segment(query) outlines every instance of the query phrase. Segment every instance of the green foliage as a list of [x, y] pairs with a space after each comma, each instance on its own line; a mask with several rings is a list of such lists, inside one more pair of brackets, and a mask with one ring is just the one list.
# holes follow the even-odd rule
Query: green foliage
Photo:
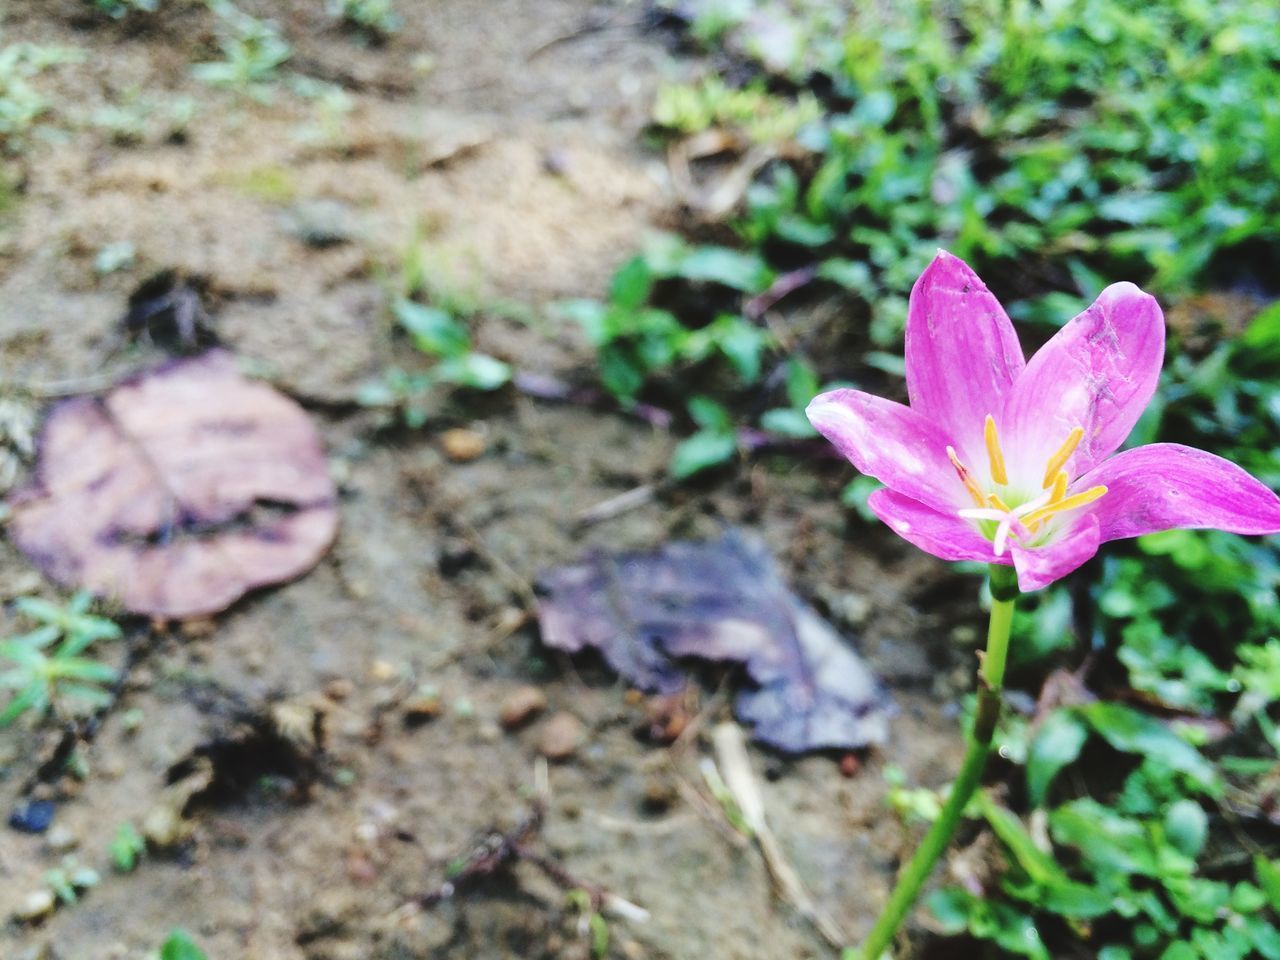
[[395, 12], [392, 0], [327, 0], [326, 8], [330, 15], [360, 29], [378, 36], [384, 36], [395, 32], [401, 27], [401, 19]]
[[[759, 414], [758, 427], [774, 438], [792, 440], [817, 436], [802, 410], [823, 386], [812, 364], [798, 353], [778, 360], [778, 377], [763, 385], [765, 359], [777, 350], [776, 338], [766, 327], [743, 316], [743, 303], [767, 290], [777, 278], [760, 257], [725, 247], [690, 245], [673, 236], [656, 238], [643, 253], [626, 262], [615, 274], [607, 301], [577, 300], [560, 303], [559, 314], [577, 323], [596, 350], [602, 385], [625, 406], [634, 405], [643, 393], [675, 395], [685, 403], [697, 431], [678, 446], [672, 461], [672, 475], [680, 479], [732, 459], [738, 447], [732, 400], [764, 394], [777, 403]], [[673, 285], [698, 291], [707, 309], [697, 316], [663, 306], [664, 290]], [[721, 396], [683, 394], [692, 382], [716, 387]]]
[[762, 81], [756, 80], [741, 88], [730, 87], [720, 76], [712, 75], [690, 85], [668, 85], [659, 89], [653, 108], [653, 119], [660, 127], [686, 134], [697, 133], [712, 127], [726, 128], [739, 131], [753, 143], [780, 144], [792, 141], [807, 125], [818, 122], [822, 115], [822, 107], [816, 97], [806, 92], [793, 99], [770, 94]]
[[[1136, 10], [1115, 0], [1038, 4], [964, 0], [946, 4], [945, 17], [934, 0], [889, 4], [798, 3], [788, 7], [705, 0], [695, 5], [694, 35], [728, 47], [743, 60], [798, 85], [820, 75], [829, 89], [821, 119], [795, 134], [814, 163], [777, 167], [752, 190], [738, 230], [753, 245], [808, 250], [814, 262], [837, 256], [869, 265], [868, 283], [855, 291], [876, 306], [879, 342], [894, 343], [904, 293], [940, 244], [969, 261], [988, 277], [1051, 261], [1059, 276], [1015, 308], [1023, 318], [1070, 317], [1069, 307], [1099, 291], [1103, 277], [1122, 275], [1169, 292], [1202, 279], [1226, 250], [1278, 249], [1280, 234], [1267, 213], [1280, 198], [1280, 77], [1272, 67], [1280, 49], [1280, 11], [1248, 3], [1177, 0]], [[742, 90], [724, 91], [712, 80], [660, 98], [657, 120], [679, 132], [718, 120], [705, 101], [737, 103], [760, 89], [757, 79]], [[806, 121], [813, 107], [804, 92], [794, 102]]]
[[509, 365], [489, 355], [474, 350], [470, 333], [465, 323], [444, 309], [425, 305], [406, 298], [398, 298], [393, 305], [393, 312], [399, 325], [409, 336], [417, 349], [435, 362], [427, 371], [413, 373], [397, 370], [389, 371], [381, 381], [366, 385], [358, 396], [363, 405], [390, 408], [400, 411], [406, 425], [416, 429], [425, 423], [429, 415], [428, 405], [433, 389], [438, 386], [452, 386], [484, 391], [497, 390], [509, 382], [512, 373]]
[[159, 956], [161, 960], [207, 960], [206, 955], [195, 942], [188, 933], [180, 929], [174, 929], [161, 948]]
[[[1027, 744], [1025, 763], [1026, 802], [1047, 825], [1049, 847], [1040, 846], [1072, 883], [1105, 897], [1105, 911], [1085, 917], [1078, 888], [1064, 894], [1061, 882], [1046, 883], [1010, 831], [1012, 809], [987, 820], [1010, 856], [1011, 868], [986, 897], [946, 890], [931, 901], [949, 929], [993, 941], [1009, 955], [1052, 956], [1021, 938], [1028, 927], [1081, 941], [1081, 948], [1109, 960], [1275, 957], [1280, 955], [1275, 864], [1265, 856], [1254, 857], [1252, 873], [1214, 865], [1236, 837], [1215, 814], [1223, 800], [1264, 807], [1280, 757], [1275, 718], [1280, 712], [1280, 548], [1274, 539], [1251, 540], [1212, 531], [1172, 531], [1109, 546], [1088, 583], [1089, 641], [1115, 659], [1108, 669], [1139, 698], [1170, 711], [1220, 718], [1232, 725], [1231, 756], [1203, 742], [1202, 726], [1165, 720], [1118, 702], [1101, 701], [1058, 708], [1041, 719]], [[1217, 451], [1275, 484], [1280, 476], [1280, 388], [1270, 364], [1280, 343], [1273, 314], [1263, 310], [1237, 342], [1223, 342], [1198, 360], [1178, 354], [1168, 368], [1155, 405], [1132, 441], [1177, 440]], [[1074, 648], [1071, 587], [1061, 585], [1023, 599], [1016, 628], [1025, 664]], [[1097, 776], [1101, 769], [1124, 775], [1118, 784]], [[1107, 764], [1096, 762], [1101, 750], [1114, 752]]]
[[97, 885], [101, 878], [96, 870], [81, 865], [73, 854], [62, 858], [60, 865], [45, 872], [43, 878], [45, 884], [63, 904], [74, 904], [83, 892]]
[[146, 843], [132, 823], [126, 821], [119, 826], [110, 846], [110, 853], [113, 864], [118, 871], [125, 873], [133, 871], [146, 850]]
[[683, 479], [729, 461], [737, 453], [737, 442], [736, 433], [729, 413], [723, 406], [704, 396], [696, 396], [689, 399], [688, 412], [698, 427], [697, 431], [678, 445], [674, 451], [670, 467], [671, 475], [677, 479]]
[[0, 716], [0, 725], [7, 725], [27, 711], [40, 715], [51, 709], [60, 714], [69, 715], [102, 708], [112, 702], [112, 695], [103, 687], [114, 682], [117, 675], [114, 669], [83, 655], [97, 640], [119, 639], [121, 630], [113, 621], [89, 614], [92, 598], [86, 593], [77, 594], [64, 608], [37, 598], [20, 598], [14, 605], [19, 614], [39, 625], [29, 632], [0, 641], [0, 658], [10, 663], [0, 674], [0, 689], [11, 690], [12, 694]]
[[66, 48], [19, 43], [0, 46], [0, 153], [20, 153], [28, 144], [32, 131], [48, 109], [49, 103], [31, 82], [36, 76], [53, 66], [80, 61], [79, 51]]
[[759, 258], [721, 247], [689, 247], [675, 237], [663, 237], [643, 254], [628, 261], [615, 275], [607, 302], [580, 300], [560, 304], [560, 314], [577, 322], [597, 351], [602, 383], [623, 405], [633, 404], [642, 390], [656, 377], [686, 372], [692, 365], [717, 361], [725, 363], [743, 386], [759, 380], [763, 353], [771, 339], [765, 331], [732, 312], [720, 312], [702, 326], [687, 326], [675, 312], [653, 303], [655, 292], [661, 283], [676, 278], [729, 297], [754, 294], [766, 288], [772, 277]]
[[198, 64], [192, 69], [195, 77], [211, 85], [237, 90], [263, 102], [271, 98], [271, 84], [276, 80], [278, 69], [292, 56], [292, 49], [275, 24], [250, 16], [242, 11], [229, 0], [204, 0], [219, 21], [218, 41], [223, 60]]

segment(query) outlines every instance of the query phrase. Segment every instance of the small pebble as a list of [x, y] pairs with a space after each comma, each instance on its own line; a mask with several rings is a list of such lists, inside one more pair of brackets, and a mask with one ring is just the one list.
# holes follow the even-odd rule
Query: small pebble
[[325, 694], [330, 700], [337, 701], [342, 701], [351, 696], [354, 691], [354, 685], [350, 680], [339, 678], [330, 681], [325, 687]]
[[10, 815], [8, 819], [8, 825], [15, 830], [26, 833], [43, 833], [51, 826], [56, 810], [56, 806], [52, 800], [39, 799], [26, 802], [17, 807]]
[[642, 806], [645, 811], [654, 814], [664, 813], [670, 809], [678, 798], [678, 792], [673, 784], [667, 777], [655, 774], [647, 778], [645, 785]]
[[370, 675], [373, 680], [379, 682], [385, 682], [394, 679], [398, 676], [398, 671], [394, 665], [387, 661], [383, 660], [375, 660], [370, 668]]
[[499, 718], [502, 727], [510, 732], [523, 726], [547, 708], [547, 699], [542, 690], [535, 686], [527, 685], [519, 688], [506, 697], [501, 706]]
[[48, 889], [40, 889], [30, 892], [25, 896], [15, 912], [15, 918], [24, 922], [33, 922], [41, 920], [53, 911], [56, 901], [54, 893]]
[[570, 759], [581, 745], [585, 734], [585, 729], [581, 721], [575, 716], [566, 712], [561, 712], [552, 716], [543, 727], [538, 738], [538, 752], [549, 760], [558, 761]]
[[50, 851], [58, 853], [64, 853], [73, 849], [79, 844], [79, 839], [74, 832], [64, 826], [55, 826], [48, 832], [45, 842]]
[[479, 433], [472, 430], [460, 428], [454, 428], [445, 431], [441, 436], [441, 447], [448, 458], [456, 462], [468, 462], [476, 459], [485, 453], [486, 446], [485, 438]]
[[442, 711], [442, 704], [438, 693], [432, 690], [420, 690], [404, 701], [401, 707], [405, 722], [411, 724], [422, 724], [439, 716]]
[[846, 752], [841, 757], [839, 767], [841, 775], [846, 778], [852, 778], [857, 775], [861, 768], [861, 762], [857, 754], [852, 752]]

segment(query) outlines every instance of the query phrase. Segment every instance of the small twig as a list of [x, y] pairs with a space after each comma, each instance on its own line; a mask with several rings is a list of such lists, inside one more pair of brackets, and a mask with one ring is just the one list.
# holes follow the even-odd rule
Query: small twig
[[14, 384], [16, 390], [36, 400], [51, 400], [101, 392], [137, 372], [139, 367], [129, 364], [113, 371], [101, 371], [83, 376], [54, 381], [40, 382], [18, 382]]
[[744, 819], [752, 831], [777, 892], [811, 923], [829, 944], [841, 950], [849, 941], [831, 917], [819, 908], [803, 885], [797, 873], [786, 858], [776, 837], [767, 824], [763, 798], [753, 774], [742, 729], [736, 723], [726, 722], [716, 726], [712, 732], [713, 745], [725, 782], [733, 796]]
[[531, 581], [517, 571], [500, 555], [488, 547], [477, 528], [462, 516], [460, 512], [452, 516], [452, 522], [456, 524], [463, 537], [475, 552], [498, 573], [499, 577], [507, 582], [508, 587], [522, 599], [525, 612], [531, 615], [537, 610], [538, 600]]
[[512, 382], [517, 391], [532, 398], [600, 409], [607, 409], [633, 417], [659, 429], [669, 429], [675, 416], [668, 410], [646, 403], [636, 403], [626, 408], [621, 407], [610, 395], [595, 387], [579, 387], [553, 376], [525, 371], [517, 371], [513, 377]]
[[546, 806], [542, 798], [549, 793], [544, 769], [539, 798], [529, 812], [509, 832], [490, 832], [473, 848], [453, 877], [437, 888], [415, 898], [409, 905], [422, 909], [428, 909], [456, 895], [462, 888], [472, 886], [519, 862], [525, 862], [537, 867], [557, 886], [564, 890], [584, 890], [595, 909], [608, 911], [620, 917], [637, 922], [645, 922], [651, 917], [647, 910], [597, 885], [583, 881], [575, 876], [556, 859], [532, 846], [539, 836], [543, 825]]
[[574, 519], [578, 526], [583, 527], [610, 520], [652, 502], [661, 485], [649, 483], [641, 485], [609, 498], [579, 512]]
[[783, 298], [813, 281], [817, 275], [817, 266], [810, 265], [779, 275], [768, 289], [745, 302], [743, 309], [744, 315], [753, 321], [757, 321]]
[[556, 36], [534, 47], [525, 57], [526, 63], [530, 62], [557, 46], [572, 42], [583, 37], [613, 29], [630, 29], [644, 26], [644, 19], [616, 23], [610, 17], [594, 21], [590, 20], [571, 32]]

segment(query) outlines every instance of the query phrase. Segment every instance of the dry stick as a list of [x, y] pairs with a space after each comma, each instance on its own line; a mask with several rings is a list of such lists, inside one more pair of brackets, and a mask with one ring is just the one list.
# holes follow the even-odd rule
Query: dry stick
[[760, 849], [768, 871], [778, 893], [812, 924], [829, 944], [837, 949], [843, 948], [849, 941], [832, 918], [819, 908], [803, 885], [797, 873], [786, 858], [776, 837], [767, 824], [763, 798], [752, 770], [742, 729], [736, 723], [727, 722], [716, 725], [711, 734], [717, 759], [725, 781]]
[[453, 896], [464, 886], [470, 886], [520, 862], [527, 862], [537, 867], [562, 890], [585, 890], [595, 909], [606, 910], [620, 917], [637, 922], [645, 922], [651, 917], [647, 910], [597, 885], [585, 882], [574, 876], [558, 861], [548, 855], [532, 849], [530, 845], [540, 835], [545, 817], [545, 804], [539, 799], [515, 827], [505, 833], [491, 832], [473, 848], [455, 875], [437, 888], [415, 897], [411, 903], [421, 909], [428, 909]]
[[578, 526], [583, 527], [610, 520], [647, 504], [653, 500], [660, 487], [665, 485], [646, 483], [599, 502], [594, 505], [579, 512], [575, 517], [575, 521]]

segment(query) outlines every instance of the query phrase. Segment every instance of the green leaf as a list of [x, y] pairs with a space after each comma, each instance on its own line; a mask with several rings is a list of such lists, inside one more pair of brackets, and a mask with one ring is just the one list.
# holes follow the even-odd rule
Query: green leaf
[[480, 353], [469, 352], [443, 361], [431, 372], [439, 381], [484, 391], [491, 391], [499, 388], [510, 381], [512, 373], [509, 365], [488, 355]]
[[728, 411], [723, 405], [708, 397], [701, 395], [695, 395], [688, 400], [687, 408], [691, 417], [697, 425], [707, 431], [723, 434], [732, 434], [732, 419]]
[[51, 673], [57, 678], [67, 678], [87, 681], [92, 683], [107, 684], [114, 682], [117, 678], [117, 671], [107, 665], [91, 660], [79, 658], [58, 658], [51, 661]]
[[171, 932], [161, 949], [160, 956], [161, 960], [208, 960], [205, 954], [185, 931], [179, 929]]
[[645, 258], [641, 256], [636, 256], [624, 263], [615, 274], [611, 283], [609, 297], [612, 304], [625, 310], [633, 310], [640, 307], [648, 300], [653, 284], [653, 275]]
[[810, 364], [802, 357], [796, 356], [789, 359], [787, 363], [786, 380], [787, 397], [791, 406], [799, 410], [804, 410], [820, 390], [820, 382], [816, 373]]
[[423, 352], [435, 356], [450, 358], [465, 355], [470, 348], [470, 336], [465, 327], [443, 310], [402, 298], [394, 302], [393, 311], [400, 324], [412, 337], [417, 348]]
[[769, 335], [742, 317], [727, 315], [717, 319], [713, 327], [713, 334], [717, 346], [744, 382], [750, 384], [756, 382], [760, 375], [762, 354], [770, 339]]
[[1273, 911], [1280, 915], [1280, 864], [1260, 854], [1255, 856], [1254, 861], [1255, 873], [1260, 886], [1267, 897]]
[[705, 430], [700, 430], [679, 444], [673, 454], [670, 466], [670, 473], [677, 479], [684, 479], [700, 472], [727, 462], [736, 455], [736, 440], [734, 434]]
[[554, 307], [556, 314], [579, 324], [588, 340], [598, 348], [610, 341], [615, 333], [614, 326], [607, 322], [609, 308], [599, 301], [586, 299], [576, 299], [557, 303]]
[[1051, 856], [1037, 847], [1020, 820], [1012, 812], [996, 803], [986, 791], [979, 791], [975, 798], [982, 813], [996, 835], [1012, 854], [1017, 862], [1034, 882], [1044, 884], [1066, 883], [1069, 879]]
[[43, 711], [49, 706], [48, 687], [43, 679], [35, 679], [13, 697], [0, 715], [0, 727], [6, 726], [27, 710]]
[[127, 873], [132, 871], [136, 866], [139, 858], [145, 850], [145, 842], [132, 823], [126, 821], [120, 825], [110, 846], [112, 860], [117, 870]]
[[761, 417], [760, 426], [767, 431], [778, 434], [785, 437], [797, 439], [806, 439], [818, 436], [817, 432], [803, 412], [792, 408], [777, 408], [766, 411]]
[[1029, 799], [1034, 806], [1042, 806], [1053, 779], [1061, 769], [1077, 759], [1087, 739], [1088, 729], [1068, 710], [1058, 710], [1048, 715], [1041, 724], [1029, 748], [1026, 770]]
[[745, 293], [757, 293], [767, 288], [771, 280], [771, 273], [757, 254], [745, 253], [725, 247], [701, 246], [688, 251], [670, 266], [669, 274], [696, 282], [714, 282]]
[[1208, 828], [1208, 817], [1201, 805], [1190, 799], [1182, 799], [1171, 804], [1165, 812], [1164, 825], [1165, 834], [1170, 843], [1183, 854], [1194, 859], [1199, 855], [1207, 838]]
[[634, 352], [620, 344], [611, 343], [602, 348], [598, 358], [602, 383], [613, 396], [625, 404], [631, 403], [644, 385], [648, 369], [634, 356]]
[[1122, 704], [1099, 701], [1076, 709], [1079, 713], [1112, 747], [1123, 752], [1138, 754], [1162, 763], [1190, 777], [1206, 790], [1215, 790], [1219, 783], [1216, 771], [1203, 755], [1161, 722]]
[[1199, 953], [1189, 944], [1184, 942], [1176, 942], [1169, 945], [1160, 955], [1159, 960], [1201, 960]]

